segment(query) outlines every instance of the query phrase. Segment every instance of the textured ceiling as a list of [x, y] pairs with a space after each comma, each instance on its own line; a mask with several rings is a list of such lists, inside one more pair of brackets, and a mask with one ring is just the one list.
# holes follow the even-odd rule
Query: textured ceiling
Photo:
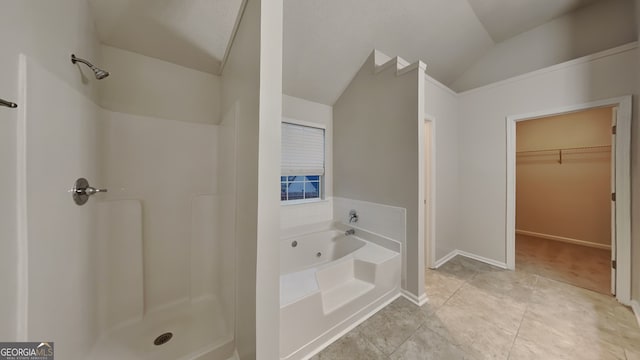
[[98, 35], [102, 43], [148, 56], [157, 58], [202, 71], [212, 73], [218, 72], [234, 27], [242, 0], [89, 0], [96, 25]]
[[500, 42], [524, 32], [555, 18], [564, 15], [581, 7], [597, 1], [598, 0], [467, 0], [473, 9], [478, 18], [495, 42]]

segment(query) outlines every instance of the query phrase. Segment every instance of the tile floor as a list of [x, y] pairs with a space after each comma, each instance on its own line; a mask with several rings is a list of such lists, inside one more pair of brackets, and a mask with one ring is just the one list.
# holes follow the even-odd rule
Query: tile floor
[[535, 274], [548, 278], [564, 282], [602, 293], [607, 295], [611, 294], [611, 251], [545, 239], [520, 235], [516, 235], [516, 269]]
[[429, 302], [421, 308], [403, 298], [399, 298], [311, 359], [313, 360], [440, 359], [581, 359], [609, 359], [640, 360], [640, 329], [632, 312], [608, 296], [521, 271], [502, 270], [458, 255], [439, 269], [426, 271], [426, 286]]

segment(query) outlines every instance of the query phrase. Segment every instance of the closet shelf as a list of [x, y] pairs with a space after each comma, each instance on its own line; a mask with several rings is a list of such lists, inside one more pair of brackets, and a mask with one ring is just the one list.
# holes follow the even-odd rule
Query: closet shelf
[[519, 157], [524, 157], [557, 155], [558, 157], [558, 163], [562, 164], [563, 160], [563, 155], [570, 153], [574, 154], [577, 153], [589, 153], [606, 152], [611, 150], [611, 145], [603, 145], [599, 146], [572, 147], [563, 148], [547, 149], [536, 150], [518, 151], [515, 154]]

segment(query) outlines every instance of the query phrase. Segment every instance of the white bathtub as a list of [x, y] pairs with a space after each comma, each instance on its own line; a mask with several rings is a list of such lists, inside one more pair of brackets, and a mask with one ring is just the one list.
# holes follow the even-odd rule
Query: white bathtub
[[343, 231], [332, 229], [327, 230], [294, 237], [281, 241], [281, 248], [280, 252], [281, 256], [280, 269], [280, 274], [287, 274], [318, 266], [333, 261], [337, 260], [359, 249], [365, 245], [365, 241], [355, 236], [346, 236]]
[[297, 228], [297, 235], [290, 235], [283, 238], [280, 245], [281, 252], [280, 275], [281, 334], [280, 339], [281, 359], [294, 360], [307, 358], [337, 335], [365, 319], [374, 310], [399, 294], [400, 270], [400, 257], [399, 253], [365, 240], [360, 236], [366, 234], [358, 230], [355, 235], [346, 236], [343, 229], [328, 227], [321, 228], [310, 226], [308, 233]]

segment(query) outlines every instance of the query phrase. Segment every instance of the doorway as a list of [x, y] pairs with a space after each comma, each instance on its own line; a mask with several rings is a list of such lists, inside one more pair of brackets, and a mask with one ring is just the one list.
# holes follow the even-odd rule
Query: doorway
[[[507, 117], [507, 235], [506, 252], [507, 264], [510, 269], [516, 269], [516, 237], [534, 237], [537, 244], [547, 242], [547, 253], [556, 258], [560, 256], [553, 247], [562, 242], [585, 250], [588, 241], [591, 249], [610, 249], [611, 261], [604, 260], [611, 273], [611, 291], [620, 302], [628, 303], [630, 299], [630, 179], [629, 174], [631, 103], [631, 97], [627, 96], [542, 112]], [[597, 237], [585, 230], [586, 226], [583, 220], [583, 228], [573, 234], [582, 234], [582, 238], [548, 233], [554, 226], [534, 224], [551, 213], [558, 217], [557, 209], [549, 207], [523, 211], [538, 215], [525, 220], [520, 215], [517, 220], [516, 211], [519, 207], [522, 212], [522, 204], [515, 205], [517, 194], [524, 194], [516, 189], [518, 164], [530, 167], [520, 172], [520, 176], [529, 176], [538, 181], [545, 172], [552, 170], [563, 174], [564, 178], [570, 177], [571, 164], [574, 170], [582, 167], [583, 177], [587, 176], [584, 172], [587, 165], [610, 155], [610, 165], [600, 160], [599, 167], [602, 173], [604, 166], [610, 166], [611, 171], [599, 174], [600, 183], [609, 182], [611, 186], [610, 194], [604, 193], [604, 196], [615, 196], [615, 202], [612, 197], [603, 199], [601, 188], [599, 200], [601, 213], [588, 215], [600, 224]], [[609, 144], [595, 143], [573, 146], [560, 146], [535, 149], [529, 144], [518, 144], [516, 138], [517, 128], [522, 123], [534, 124], [531, 120], [553, 117], [570, 117], [574, 114], [586, 111], [608, 113], [614, 127], [605, 136], [610, 139]], [[564, 218], [556, 222], [556, 227], [565, 222], [572, 221], [579, 225], [579, 213], [587, 200], [583, 197], [573, 201], [573, 210], [565, 210]], [[533, 203], [545, 196], [564, 197], [569, 193], [580, 193], [572, 188], [565, 188], [554, 194], [541, 194], [539, 189], [533, 193]], [[565, 134], [565, 140], [575, 140], [575, 134]], [[609, 211], [603, 208], [607, 202], [612, 202]], [[579, 261], [581, 255], [577, 254], [573, 256]], [[543, 231], [532, 231], [536, 226]], [[527, 246], [526, 241], [522, 241], [523, 247]], [[546, 134], [550, 138], [558, 136]], [[610, 135], [613, 129], [615, 136]], [[601, 134], [600, 141], [605, 138]], [[575, 267], [569, 270], [575, 272]], [[522, 199], [525, 203], [530, 200]], [[606, 269], [604, 275], [608, 276]]]
[[602, 107], [523, 121], [516, 123], [516, 269], [564, 282], [605, 294], [615, 293], [611, 280], [611, 251], [613, 238], [611, 231], [615, 210], [611, 208], [612, 158], [612, 138], [611, 131], [615, 107]]

